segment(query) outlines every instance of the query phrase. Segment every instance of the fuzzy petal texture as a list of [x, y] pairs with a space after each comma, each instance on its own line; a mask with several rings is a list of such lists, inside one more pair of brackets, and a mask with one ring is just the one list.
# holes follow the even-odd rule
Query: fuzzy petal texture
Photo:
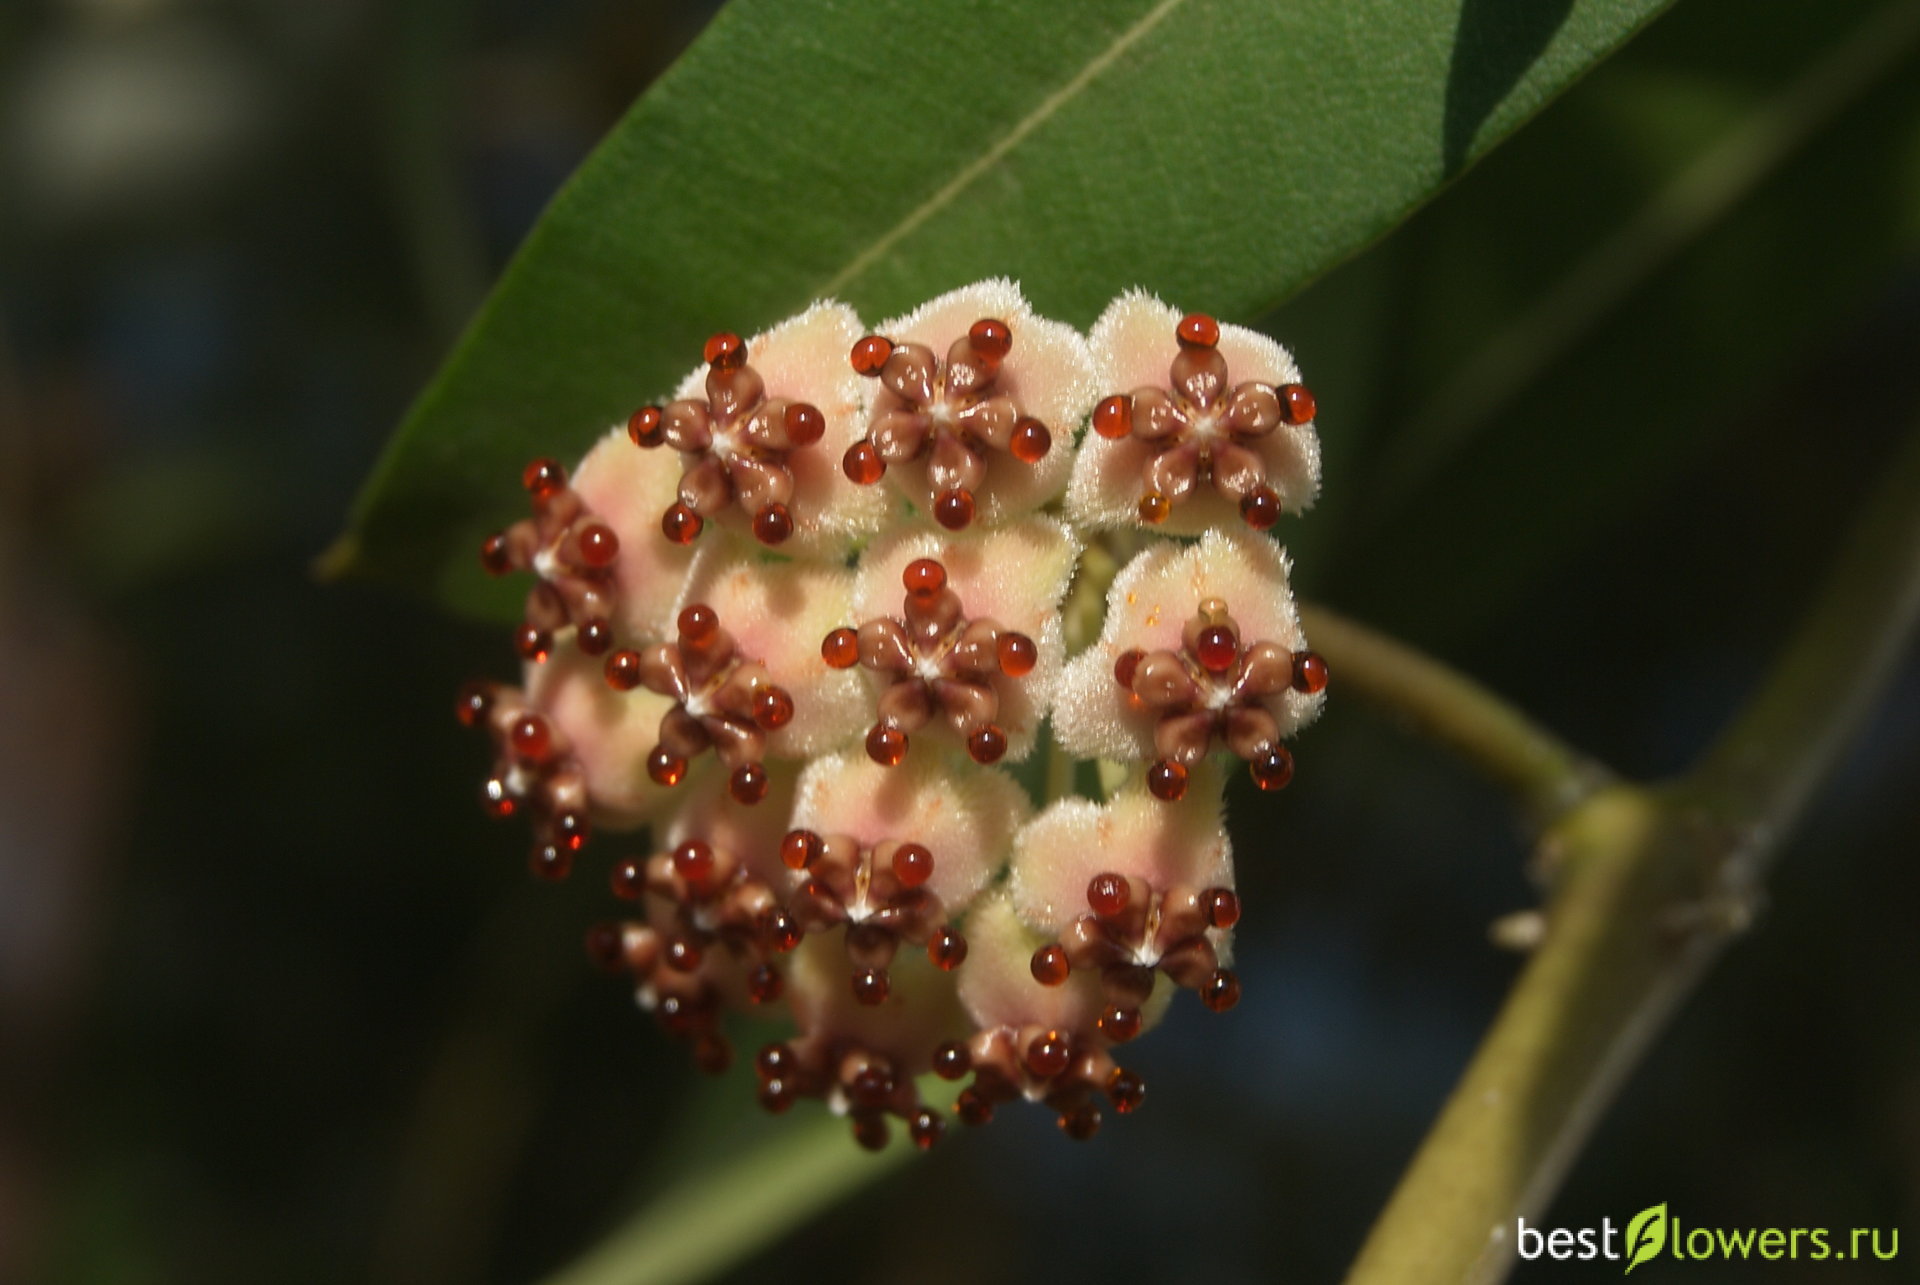
[[969, 956], [957, 973], [960, 1002], [982, 1030], [1000, 1027], [1018, 1028], [1030, 1024], [1079, 1033], [1093, 1032], [1105, 1001], [1096, 974], [1077, 970], [1061, 986], [1045, 987], [1032, 976], [1031, 961], [1035, 951], [1053, 939], [1032, 929], [1022, 921], [1007, 893], [999, 890], [980, 901], [963, 925], [969, 944]]
[[[856, 486], [843, 473], [839, 462], [850, 445], [865, 435], [865, 381], [849, 366], [848, 351], [866, 331], [856, 313], [846, 305], [829, 299], [746, 340], [747, 362], [764, 380], [765, 398], [808, 402], [821, 411], [827, 427], [819, 442], [788, 452], [785, 465], [795, 478], [791, 510], [794, 532], [780, 547], [781, 552], [806, 557], [837, 557], [881, 528], [893, 507], [881, 488]], [[675, 398], [705, 400], [708, 368], [703, 364], [691, 372], [675, 391]], [[718, 519], [718, 525], [751, 541], [749, 516], [730, 506]], [[669, 494], [652, 517], [658, 538], [659, 513], [676, 498]], [[665, 450], [653, 452], [675, 460], [674, 477], [679, 477], [677, 457]]]
[[1031, 752], [1041, 722], [1051, 706], [1065, 660], [1060, 611], [1082, 547], [1070, 528], [1054, 518], [1035, 516], [1001, 529], [950, 533], [933, 528], [911, 529], [877, 543], [861, 560], [853, 593], [853, 613], [846, 624], [899, 616], [903, 609], [905, 568], [918, 558], [939, 560], [969, 619], [991, 619], [1003, 628], [1027, 634], [1035, 642], [1038, 658], [1033, 670], [1017, 680], [1002, 676], [994, 681], [1001, 701], [997, 720], [1008, 736], [1007, 760], [1018, 761]]
[[[1289, 566], [1285, 551], [1265, 536], [1245, 531], [1208, 531], [1197, 543], [1159, 543], [1135, 557], [1118, 575], [1108, 593], [1106, 618], [1098, 641], [1067, 664], [1054, 701], [1054, 729], [1061, 745], [1077, 757], [1125, 760], [1154, 757], [1154, 714], [1140, 707], [1114, 677], [1114, 662], [1128, 649], [1179, 651], [1184, 628], [1206, 598], [1224, 600], [1244, 642], [1268, 641], [1293, 652], [1307, 648], [1289, 586]], [[1306, 695], [1288, 688], [1261, 699], [1274, 717], [1282, 736], [1289, 736], [1320, 713], [1326, 693]]]
[[1224, 826], [1222, 775], [1211, 767], [1196, 773], [1184, 800], [1166, 803], [1140, 791], [1124, 791], [1102, 805], [1086, 799], [1064, 799], [1052, 805], [1017, 835], [1010, 887], [1014, 905], [1026, 923], [1042, 933], [1059, 934], [1088, 911], [1088, 885], [1098, 874], [1113, 873], [1142, 880], [1156, 890], [1233, 888], [1231, 845]]
[[587, 453], [571, 476], [571, 486], [591, 510], [611, 527], [620, 541], [620, 550], [613, 567], [621, 642], [633, 646], [659, 641], [671, 633], [674, 605], [694, 556], [693, 550], [666, 539], [661, 530], [661, 513], [676, 501], [681, 468], [677, 455], [669, 451], [639, 449], [628, 436], [624, 426], [616, 426]]
[[770, 758], [804, 758], [835, 749], [862, 732], [870, 721], [864, 683], [857, 672], [834, 670], [826, 665], [819, 650], [822, 637], [845, 622], [851, 608], [852, 574], [832, 565], [764, 560], [758, 555], [720, 544], [699, 554], [676, 609], [698, 602], [713, 607], [722, 628], [731, 633], [743, 657], [765, 663], [772, 682], [786, 689], [795, 704], [792, 722], [767, 737]]
[[950, 918], [972, 901], [1004, 864], [1012, 849], [1014, 833], [1032, 811], [1025, 790], [1005, 772], [930, 757], [910, 757], [898, 767], [884, 768], [860, 754], [845, 754], [815, 761], [802, 773], [793, 810], [793, 825], [824, 835], [849, 835], [865, 847], [889, 840], [920, 843], [933, 854], [933, 871], [925, 887], [938, 897]]
[[674, 788], [680, 803], [665, 830], [663, 850], [671, 851], [689, 839], [699, 839], [731, 854], [755, 877], [774, 889], [784, 888], [789, 873], [780, 860], [780, 844], [788, 829], [799, 770], [792, 764], [774, 762], [767, 765], [769, 791], [757, 804], [743, 805], [732, 798], [726, 773], [707, 770], [693, 784]]
[[889, 1057], [910, 1076], [929, 1072], [937, 1045], [965, 1034], [966, 1024], [947, 975], [937, 971], [920, 950], [903, 949], [889, 967], [889, 994], [879, 1005], [862, 1005], [852, 994], [844, 928], [808, 936], [789, 958], [786, 993], [798, 1031], [796, 1043], [823, 1050], [845, 1043]]
[[[1006, 322], [1013, 342], [993, 386], [995, 392], [1011, 396], [1025, 414], [1043, 421], [1053, 437], [1052, 449], [1036, 464], [1025, 464], [1003, 451], [990, 451], [986, 477], [977, 494], [976, 525], [1001, 525], [1050, 501], [1062, 491], [1072, 467], [1072, 439], [1099, 395], [1100, 382], [1086, 340], [1073, 327], [1035, 315], [1016, 281], [995, 277], [948, 292], [899, 317], [881, 323], [874, 331], [898, 343], [925, 343], [943, 362], [951, 345], [981, 319], [994, 318]], [[935, 498], [925, 459], [889, 468], [888, 479], [924, 512], [930, 512]]]
[[[1169, 386], [1169, 366], [1181, 350], [1175, 333], [1182, 313], [1145, 291], [1132, 290], [1117, 298], [1094, 325], [1089, 338], [1103, 396]], [[1133, 436], [1111, 441], [1091, 431], [1084, 436], [1076, 455], [1066, 501], [1067, 514], [1077, 523], [1092, 529], [1143, 525], [1137, 509], [1144, 490], [1142, 472], [1155, 450]], [[1321, 464], [1319, 442], [1312, 422], [1280, 426], [1245, 444], [1259, 456], [1286, 512], [1299, 513], [1311, 505], [1319, 489]], [[1217, 349], [1227, 362], [1230, 384], [1254, 381], [1275, 385], [1300, 382], [1300, 373], [1288, 350], [1265, 335], [1244, 327], [1222, 324]], [[1193, 535], [1212, 528], [1235, 529], [1243, 524], [1236, 504], [1206, 485], [1174, 505], [1166, 521], [1148, 529], [1171, 535]]]
[[656, 784], [647, 776], [645, 761], [656, 740], [661, 717], [672, 706], [669, 700], [642, 689], [627, 693], [615, 691], [604, 681], [602, 661], [568, 648], [557, 649], [547, 662], [525, 666], [524, 683], [530, 705], [548, 717], [569, 742], [571, 755], [582, 769], [596, 822], [604, 828], [630, 829], [654, 819], [673, 806], [679, 793]]

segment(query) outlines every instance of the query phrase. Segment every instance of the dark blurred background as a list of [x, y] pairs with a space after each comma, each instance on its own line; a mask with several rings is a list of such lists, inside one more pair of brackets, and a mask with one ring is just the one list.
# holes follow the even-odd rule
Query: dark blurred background
[[[0, 20], [0, 872], [0, 1281], [525, 1281], [567, 1262], [658, 1186], [745, 1128], [578, 948], [609, 899], [592, 874], [557, 888], [528, 881], [521, 834], [486, 825], [473, 802], [485, 752], [453, 726], [450, 695], [465, 676], [514, 670], [503, 631], [309, 574], [387, 434], [553, 189], [710, 14], [678, 0], [335, 0], [14, 0]], [[1401, 634], [1482, 678], [1629, 775], [1681, 770], [1742, 700], [1806, 600], [1881, 463], [1920, 413], [1920, 54], [1875, 3], [1687, 0], [1399, 231], [1268, 319], [1316, 384], [1329, 456], [1326, 501], [1294, 539], [1306, 592]], [[1152, 1102], [1078, 1149], [1034, 1111], [947, 1146], [739, 1268], [740, 1280], [1335, 1280], [1492, 1014], [1518, 963], [1486, 943], [1490, 920], [1533, 903], [1523, 831], [1500, 795], [1336, 692], [1283, 798], [1239, 798], [1245, 1003], [1223, 1018], [1184, 1004], [1137, 1052]], [[1728, 954], [1617, 1103], [1547, 1221], [1581, 1227], [1665, 1200], [1692, 1225], [1920, 1228], [1920, 666], [1910, 663], [1788, 849], [1757, 931]], [[1894, 1263], [1674, 1270], [1684, 1280], [1915, 1280], [1920, 1244]]]

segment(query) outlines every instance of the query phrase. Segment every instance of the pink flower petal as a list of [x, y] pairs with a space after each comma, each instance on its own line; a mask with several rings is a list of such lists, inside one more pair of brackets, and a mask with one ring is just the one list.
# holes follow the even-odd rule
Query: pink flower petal
[[788, 957], [786, 993], [800, 1037], [794, 1042], [813, 1053], [837, 1045], [849, 1045], [888, 1057], [907, 1076], [923, 1074], [931, 1068], [933, 1051], [940, 1043], [964, 1036], [967, 1028], [947, 975], [937, 971], [920, 950], [902, 949], [889, 967], [889, 993], [879, 1005], [863, 1005], [852, 995], [845, 928], [808, 936]]
[[633, 443], [623, 426], [614, 428], [589, 451], [572, 475], [571, 484], [587, 506], [613, 529], [621, 546], [612, 568], [617, 593], [621, 642], [627, 646], [657, 641], [671, 633], [674, 605], [693, 556], [693, 550], [669, 541], [660, 530], [661, 513], [675, 502], [681, 470], [678, 457], [670, 451], [641, 449]]
[[1018, 762], [1032, 750], [1039, 724], [1049, 708], [1065, 656], [1059, 612], [1080, 552], [1080, 545], [1069, 527], [1054, 518], [1034, 517], [1000, 529], [949, 533], [933, 528], [911, 528], [877, 543], [862, 559], [853, 592], [852, 615], [841, 624], [856, 625], [871, 619], [900, 617], [905, 593], [902, 576], [909, 563], [924, 557], [940, 562], [969, 619], [991, 619], [1005, 629], [1024, 633], [1035, 642], [1039, 657], [1032, 671], [1020, 679], [996, 679], [1001, 705], [998, 721], [1008, 737], [1007, 759]]
[[[1041, 420], [1053, 437], [1052, 449], [1037, 464], [1026, 464], [1000, 451], [989, 452], [986, 478], [977, 495], [976, 525], [1001, 525], [1050, 501], [1064, 488], [1072, 463], [1072, 437], [1092, 407], [1100, 386], [1084, 339], [1072, 327], [1034, 315], [1016, 282], [996, 277], [943, 294], [905, 315], [881, 323], [874, 332], [896, 341], [926, 344], [942, 362], [952, 344], [984, 317], [1006, 322], [1012, 335], [1012, 345], [995, 382], [995, 391], [1013, 396], [1025, 414]], [[887, 477], [924, 511], [931, 511], [935, 497], [924, 460], [891, 467]]]
[[804, 562], [764, 561], [758, 555], [717, 543], [699, 555], [677, 606], [704, 603], [715, 610], [721, 627], [732, 635], [743, 657], [765, 663], [772, 682], [786, 689], [795, 706], [791, 723], [768, 736], [770, 757], [803, 758], [835, 749], [863, 731], [871, 718], [863, 684], [858, 672], [833, 670], [821, 659], [820, 642], [829, 631], [846, 623], [851, 606], [852, 575], [838, 567]]
[[[793, 534], [779, 547], [782, 553], [808, 557], [836, 557], [883, 526], [891, 506], [881, 489], [854, 485], [841, 470], [840, 461], [848, 447], [865, 435], [864, 380], [850, 368], [849, 351], [865, 331], [857, 315], [846, 305], [830, 300], [815, 303], [808, 310], [746, 340], [748, 364], [763, 378], [766, 398], [809, 402], [821, 411], [827, 430], [817, 443], [788, 452], [785, 464], [794, 477]], [[706, 365], [693, 369], [676, 390], [675, 398], [705, 400]], [[730, 506], [715, 524], [750, 540], [750, 516]], [[664, 449], [652, 452], [674, 461], [677, 481], [678, 456]], [[676, 498], [669, 494], [661, 510]]]
[[[1194, 544], [1160, 543], [1140, 554], [1118, 574], [1108, 594], [1107, 616], [1099, 639], [1065, 666], [1054, 703], [1054, 729], [1062, 746], [1082, 757], [1126, 760], [1153, 756], [1153, 714], [1136, 706], [1114, 677], [1115, 660], [1126, 650], [1179, 650], [1185, 626], [1206, 598], [1223, 599], [1244, 643], [1267, 641], [1296, 652], [1307, 647], [1290, 592], [1286, 552], [1268, 538], [1254, 533], [1210, 531]], [[1288, 689], [1263, 700], [1287, 737], [1318, 715], [1326, 693], [1307, 695]]]
[[571, 647], [558, 649], [547, 662], [527, 665], [524, 679], [530, 705], [542, 713], [563, 733], [584, 776], [596, 823], [607, 829], [631, 829], [659, 816], [676, 802], [675, 792], [656, 785], [645, 773], [646, 756], [656, 742], [659, 721], [672, 702], [643, 689], [628, 693], [616, 692], [605, 683], [601, 659], [582, 655]]
[[1092, 1032], [1103, 1007], [1103, 996], [1095, 974], [1075, 971], [1060, 986], [1045, 987], [1032, 976], [1031, 962], [1034, 952], [1052, 940], [1023, 923], [1006, 892], [996, 892], [978, 903], [963, 925], [969, 944], [968, 959], [957, 972], [959, 999], [981, 1029], [1035, 1025], [1072, 1032]]
[[800, 776], [792, 824], [824, 836], [848, 835], [865, 847], [889, 840], [919, 843], [933, 853], [933, 872], [925, 887], [940, 899], [948, 919], [956, 916], [980, 892], [1008, 859], [1015, 830], [1032, 811], [1025, 791], [1006, 772], [941, 761], [937, 756], [911, 756], [896, 768], [881, 767], [860, 754], [844, 754], [814, 761]]
[[776, 890], [786, 887], [788, 872], [780, 859], [780, 844], [788, 830], [799, 770], [791, 764], [775, 762], [767, 765], [769, 784], [767, 795], [755, 805], [743, 805], [732, 798], [726, 773], [707, 770], [691, 783], [674, 788], [680, 802], [664, 830], [663, 850], [671, 851], [689, 839], [699, 839], [734, 856], [752, 876]]
[[[1183, 314], [1148, 293], [1134, 289], [1114, 300], [1088, 336], [1103, 396], [1130, 393], [1141, 387], [1166, 388], [1170, 363], [1180, 350], [1175, 329]], [[1089, 431], [1080, 444], [1065, 502], [1068, 514], [1076, 522], [1094, 529], [1142, 525], [1137, 506], [1143, 493], [1142, 467], [1155, 452], [1133, 436], [1113, 441]], [[1298, 513], [1310, 506], [1319, 487], [1320, 451], [1313, 424], [1281, 425], [1253, 444], [1286, 511]], [[1252, 380], [1276, 385], [1300, 381], [1298, 368], [1285, 348], [1256, 330], [1222, 324], [1218, 346], [1233, 385]], [[1169, 535], [1193, 535], [1209, 529], [1235, 529], [1243, 522], [1236, 505], [1207, 486], [1174, 505], [1167, 520], [1151, 529]]]
[[1222, 776], [1216, 769], [1196, 773], [1182, 802], [1170, 804], [1138, 791], [1124, 791], [1102, 805], [1085, 799], [1059, 800], [1023, 829], [1016, 839], [1010, 888], [1015, 907], [1031, 927], [1056, 936], [1089, 911], [1088, 888], [1095, 876], [1111, 873], [1142, 880], [1160, 893], [1175, 888], [1233, 888], [1231, 846], [1223, 825]]

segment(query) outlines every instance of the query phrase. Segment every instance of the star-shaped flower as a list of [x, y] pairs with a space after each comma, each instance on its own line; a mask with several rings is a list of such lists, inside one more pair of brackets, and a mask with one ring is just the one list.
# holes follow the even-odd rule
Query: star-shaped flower
[[727, 331], [707, 340], [704, 368], [689, 375], [671, 403], [636, 410], [627, 427], [633, 442], [644, 449], [670, 447], [683, 457], [677, 499], [656, 517], [667, 540], [691, 545], [709, 521], [723, 519], [766, 545], [810, 555], [837, 553], [880, 526], [885, 503], [843, 477], [834, 464], [856, 435], [860, 380], [845, 367], [844, 353], [861, 332], [857, 317], [844, 305], [823, 301], [797, 317], [747, 341]]
[[844, 742], [858, 731], [859, 687], [857, 677], [832, 671], [804, 640], [823, 623], [847, 611], [851, 577], [832, 566], [767, 564], [717, 546], [698, 558], [685, 586], [675, 642], [612, 653], [606, 661], [606, 681], [618, 691], [644, 688], [673, 702], [660, 720], [658, 743], [645, 757], [647, 775], [664, 786], [677, 785], [700, 755], [710, 748], [730, 772], [729, 789], [741, 803], [754, 803], [767, 788], [766, 758], [801, 758]]
[[989, 525], [999, 525], [1050, 500], [1064, 484], [1070, 464], [1072, 434], [1091, 406], [1096, 387], [1084, 340], [1072, 328], [1035, 316], [1015, 283], [997, 278], [947, 293], [905, 316], [886, 321], [851, 348], [851, 368], [874, 381], [866, 413], [866, 436], [852, 445], [843, 456], [843, 470], [854, 482], [869, 486], [889, 477], [917, 506], [949, 530], [964, 529], [978, 517]]
[[998, 530], [956, 537], [926, 530], [910, 532], [873, 548], [862, 560], [853, 596], [855, 626], [836, 629], [822, 640], [821, 656], [834, 668], [864, 667], [875, 679], [877, 717], [866, 740], [869, 755], [889, 767], [907, 756], [911, 738], [927, 726], [946, 726], [978, 764], [1026, 756], [1049, 704], [1063, 656], [1059, 609], [1079, 548], [1064, 524], [1038, 516]]
[[1031, 810], [1024, 790], [1004, 772], [963, 769], [926, 756], [895, 770], [850, 754], [816, 760], [802, 775], [791, 830], [782, 844], [782, 858], [793, 874], [792, 914], [805, 931], [817, 932], [843, 924], [852, 967], [852, 994], [864, 1004], [880, 1004], [889, 992], [888, 967], [902, 941], [922, 946], [937, 968], [949, 972], [964, 962], [969, 946], [954, 923], [1005, 860], [1016, 828]]
[[521, 479], [532, 500], [534, 514], [485, 539], [480, 559], [487, 573], [501, 577], [515, 571], [533, 571], [538, 577], [526, 600], [523, 621], [514, 639], [521, 658], [538, 662], [548, 659], [561, 632], [572, 633], [581, 652], [599, 656], [612, 645], [615, 567], [622, 545], [614, 529], [594, 513], [587, 500], [568, 484], [565, 468], [556, 460], [541, 457], [528, 464]]
[[779, 819], [790, 805], [794, 780], [792, 769], [776, 767], [766, 809], [740, 805], [710, 776], [685, 803], [666, 834], [664, 850], [616, 863], [609, 877], [616, 897], [643, 904], [647, 918], [591, 934], [588, 947], [605, 966], [632, 974], [642, 1006], [660, 1014], [663, 1000], [674, 997], [662, 1017], [672, 1032], [695, 1038], [696, 1058], [709, 1069], [722, 1069], [728, 1060], [724, 1036], [706, 1019], [725, 1005], [768, 1004], [783, 995], [785, 979], [774, 959], [786, 947], [778, 932], [782, 901], [773, 884], [783, 873], [773, 855], [779, 840]]
[[673, 633], [675, 609], [696, 550], [661, 538], [659, 524], [661, 512], [675, 501], [681, 469], [672, 453], [635, 450], [625, 427], [617, 427], [601, 438], [580, 461], [571, 478], [572, 489], [593, 513], [615, 533], [620, 551], [608, 570], [608, 581], [614, 600], [614, 644], [631, 646], [661, 640]]
[[1281, 742], [1320, 711], [1327, 676], [1324, 661], [1307, 649], [1289, 589], [1286, 554], [1260, 534], [1209, 532], [1195, 545], [1158, 545], [1137, 556], [1113, 581], [1101, 638], [1067, 667], [1056, 702], [1055, 731], [1062, 745], [1083, 757], [1151, 760], [1146, 782], [1157, 796], [1171, 801], [1184, 795], [1191, 770], [1208, 753], [1221, 749], [1248, 761], [1253, 779], [1264, 789], [1281, 789], [1292, 775], [1292, 757]]
[[847, 928], [808, 936], [789, 959], [788, 1000], [799, 1033], [792, 1039], [763, 1047], [756, 1061], [761, 1105], [773, 1113], [785, 1112], [800, 1096], [822, 1098], [831, 1110], [850, 1119], [856, 1141], [875, 1151], [888, 1143], [890, 1116], [906, 1121], [913, 1144], [925, 1150], [944, 1135], [945, 1120], [921, 1101], [914, 1080], [934, 1063], [935, 1052], [966, 1028], [949, 980], [919, 952], [908, 953], [892, 968], [889, 992], [874, 1005], [855, 999], [846, 984]]
[[1016, 839], [1010, 895], [1024, 922], [1052, 937], [1035, 955], [1031, 969], [1042, 984], [1061, 984], [1070, 974], [1089, 969], [1100, 977], [1105, 1003], [1097, 1025], [1114, 1042], [1129, 1040], [1142, 1030], [1142, 1008], [1153, 994], [1156, 971], [1196, 993], [1216, 1012], [1237, 1003], [1240, 983], [1224, 966], [1228, 931], [1239, 917], [1228, 838], [1223, 824], [1220, 783], [1217, 779], [1199, 785], [1188, 800], [1171, 807], [1136, 790], [1120, 792], [1103, 805], [1082, 798], [1058, 801], [1027, 826]]
[[1114, 301], [1095, 325], [1089, 339], [1107, 396], [1094, 407], [1090, 432], [1078, 452], [1067, 497], [1068, 515], [1091, 528], [1145, 524], [1172, 534], [1189, 535], [1242, 522], [1265, 531], [1285, 512], [1300, 512], [1315, 498], [1320, 465], [1313, 399], [1287, 350], [1258, 332], [1218, 323], [1203, 314], [1182, 315], [1150, 295], [1134, 291]]
[[959, 998], [978, 1028], [969, 1039], [943, 1046], [935, 1053], [934, 1070], [944, 1078], [957, 1080], [971, 1072], [974, 1080], [955, 1102], [955, 1112], [964, 1123], [978, 1125], [991, 1119], [997, 1104], [1023, 1096], [1053, 1108], [1062, 1131], [1076, 1140], [1092, 1137], [1102, 1120], [1093, 1096], [1103, 1092], [1118, 1112], [1130, 1112], [1144, 1098], [1145, 1086], [1137, 1075], [1115, 1065], [1097, 1021], [1103, 1008], [1101, 990], [1090, 973], [1078, 973], [1055, 985], [1044, 985], [1033, 976], [1028, 962], [1043, 939], [1022, 922], [1007, 894], [1002, 891], [985, 898], [968, 918], [967, 928], [973, 948], [969, 966], [958, 974]]
[[495, 761], [482, 790], [482, 805], [496, 819], [525, 814], [534, 822], [535, 840], [529, 863], [536, 876], [564, 879], [592, 830], [620, 831], [636, 828], [656, 816], [666, 802], [666, 792], [631, 769], [645, 749], [667, 704], [648, 692], [628, 702], [608, 691], [599, 676], [600, 662], [572, 650], [526, 666], [525, 687], [483, 682], [469, 683], [459, 695], [455, 712], [464, 725], [488, 731], [494, 745]]

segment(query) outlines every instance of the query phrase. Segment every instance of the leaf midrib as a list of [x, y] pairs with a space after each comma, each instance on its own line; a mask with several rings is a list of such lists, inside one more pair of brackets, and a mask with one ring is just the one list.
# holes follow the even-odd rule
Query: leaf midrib
[[1043, 100], [990, 147], [960, 168], [950, 180], [864, 249], [820, 289], [822, 297], [835, 297], [900, 243], [953, 201], [1069, 102], [1073, 100], [1186, 0], [1162, 0], [1118, 35], [1071, 78]]

